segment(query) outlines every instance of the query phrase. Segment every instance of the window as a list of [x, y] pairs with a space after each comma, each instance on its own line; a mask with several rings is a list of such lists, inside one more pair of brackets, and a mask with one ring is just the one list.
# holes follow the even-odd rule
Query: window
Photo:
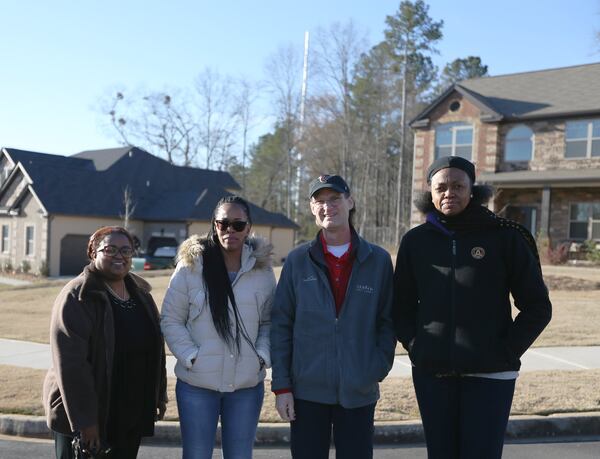
[[34, 226], [26, 226], [25, 230], [25, 256], [29, 256], [33, 255], [34, 251]]
[[461, 106], [460, 102], [455, 100], [456, 101], [452, 101], [449, 106], [449, 110], [452, 112], [455, 112], [459, 110]]
[[591, 239], [600, 240], [600, 203], [574, 203], [570, 207], [569, 238], [576, 239], [582, 240]]
[[506, 218], [518, 222], [530, 231], [534, 236], [537, 232], [537, 208], [533, 206], [508, 206], [506, 209]]
[[1, 244], [0, 251], [3, 253], [8, 253], [9, 251], [9, 226], [7, 225], [2, 225], [0, 246]]
[[534, 135], [532, 130], [528, 127], [524, 125], [520, 125], [512, 128], [508, 131], [505, 142], [505, 161], [531, 161], [533, 154], [533, 141]]
[[460, 156], [471, 161], [472, 153], [472, 147], [473, 129], [471, 125], [464, 123], [456, 122], [443, 124], [437, 127], [435, 131], [435, 159], [446, 156]]
[[565, 144], [566, 142], [565, 155], [566, 158], [587, 158], [600, 156], [600, 119], [594, 120], [586, 120], [567, 122], [565, 129]]

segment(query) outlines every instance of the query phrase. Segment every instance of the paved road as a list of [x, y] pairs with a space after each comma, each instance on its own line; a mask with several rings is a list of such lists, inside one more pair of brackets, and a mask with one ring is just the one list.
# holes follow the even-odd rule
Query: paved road
[[[550, 347], [529, 349], [522, 358], [522, 366], [521, 371], [552, 370], [580, 370], [600, 368], [600, 346], [582, 346], [578, 347]], [[0, 338], [0, 364], [4, 364], [41, 369], [47, 369], [51, 362], [49, 345]], [[410, 375], [410, 363], [406, 355], [396, 357], [394, 366], [389, 376], [397, 377]], [[168, 377], [174, 377], [173, 371], [175, 363], [174, 357], [168, 355], [167, 360]]]
[[[600, 437], [589, 442], [581, 441], [554, 443], [509, 444], [505, 446], [503, 459], [598, 459], [600, 455]], [[53, 459], [53, 444], [46, 440], [33, 440], [15, 439], [11, 437], [0, 436], [0, 459], [32, 458], [39, 459]], [[426, 459], [426, 450], [421, 444], [416, 446], [388, 447], [377, 447], [374, 454], [374, 459], [396, 459], [401, 458]], [[177, 446], [143, 446], [138, 457], [142, 459], [180, 459], [182, 450]], [[285, 448], [255, 448], [254, 459], [285, 459], [290, 458], [289, 450]], [[213, 459], [221, 458], [220, 450], [216, 450]], [[333, 451], [329, 458], [335, 458]]]

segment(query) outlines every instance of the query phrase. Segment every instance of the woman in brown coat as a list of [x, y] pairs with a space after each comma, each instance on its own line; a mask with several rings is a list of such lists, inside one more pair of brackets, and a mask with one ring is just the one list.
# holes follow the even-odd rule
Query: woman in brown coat
[[102, 227], [91, 236], [88, 245], [88, 255], [91, 262], [80, 275], [65, 286], [55, 301], [51, 317], [50, 339], [52, 354], [52, 365], [45, 379], [43, 396], [48, 425], [54, 434], [57, 458], [72, 458], [71, 440], [79, 434], [84, 448], [95, 452], [111, 447], [113, 458], [136, 458], [142, 436], [153, 436], [155, 420], [162, 419], [166, 408], [166, 378], [164, 344], [160, 329], [158, 311], [150, 293], [150, 284], [130, 272], [133, 249], [133, 237], [122, 227]]

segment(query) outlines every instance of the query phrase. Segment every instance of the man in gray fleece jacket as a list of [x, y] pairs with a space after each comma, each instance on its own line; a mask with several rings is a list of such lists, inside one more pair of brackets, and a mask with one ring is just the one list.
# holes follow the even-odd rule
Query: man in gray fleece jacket
[[339, 175], [323, 175], [314, 180], [309, 189], [311, 211], [320, 230], [314, 240], [293, 250], [286, 260], [277, 288], [272, 311], [271, 344], [272, 366], [272, 389], [276, 395], [276, 406], [281, 418], [291, 422], [291, 448], [293, 458], [328, 459], [332, 428], [337, 458], [371, 458], [373, 448], [373, 422], [375, 406], [379, 396], [378, 382], [385, 378], [392, 366], [396, 341], [391, 317], [392, 297], [392, 263], [387, 252], [359, 237], [352, 226], [354, 202], [347, 184]]

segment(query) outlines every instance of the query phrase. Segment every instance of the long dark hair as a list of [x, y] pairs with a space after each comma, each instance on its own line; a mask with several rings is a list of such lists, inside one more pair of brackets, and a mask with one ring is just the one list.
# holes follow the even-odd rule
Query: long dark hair
[[[241, 336], [248, 340], [244, 325], [241, 320], [222, 252], [220, 243], [215, 228], [216, 215], [220, 207], [226, 204], [234, 204], [240, 206], [246, 215], [249, 224], [251, 224], [250, 206], [242, 197], [232, 195], [224, 197], [218, 201], [213, 212], [210, 230], [202, 251], [203, 263], [202, 275], [206, 288], [213, 323], [218, 334], [232, 350], [234, 345], [239, 354]], [[232, 322], [228, 305], [231, 301], [235, 325], [235, 336], [232, 330]]]

